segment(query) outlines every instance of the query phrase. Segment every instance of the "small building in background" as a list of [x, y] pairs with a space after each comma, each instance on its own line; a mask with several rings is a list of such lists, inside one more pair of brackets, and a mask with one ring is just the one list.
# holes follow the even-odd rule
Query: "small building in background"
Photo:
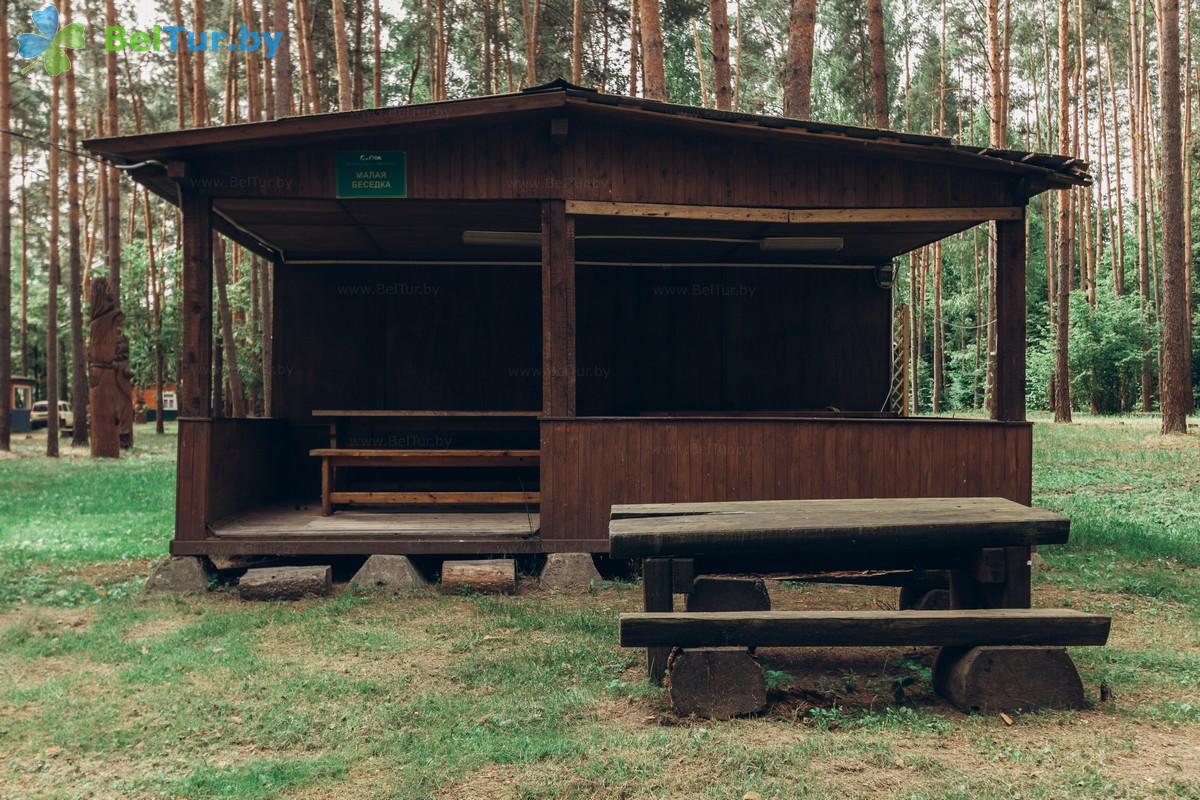
[[10, 410], [10, 430], [14, 433], [28, 432], [32, 430], [30, 415], [34, 399], [34, 394], [37, 382], [34, 378], [14, 375], [11, 379]]
[[[132, 400], [135, 412], [145, 411], [145, 422], [154, 422], [158, 413], [157, 404], [157, 392], [155, 387], [140, 387], [134, 390]], [[178, 415], [177, 390], [176, 383], [163, 384], [163, 405], [164, 421], [174, 421]]]

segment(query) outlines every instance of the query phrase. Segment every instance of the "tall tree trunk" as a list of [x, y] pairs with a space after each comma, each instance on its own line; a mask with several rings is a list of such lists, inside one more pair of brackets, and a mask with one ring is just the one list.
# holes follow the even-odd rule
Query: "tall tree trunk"
[[[1085, 6], [1083, 0], [1078, 1], [1078, 47], [1076, 72], [1078, 84], [1078, 118], [1076, 147], [1085, 162], [1091, 162], [1089, 108], [1088, 104], [1086, 30]], [[1081, 228], [1081, 241], [1080, 254], [1082, 287], [1086, 290], [1089, 305], [1096, 307], [1095, 273], [1097, 268], [1092, 233], [1092, 187], [1079, 187], [1079, 212]]]
[[[813, 57], [816, 11], [816, 0], [791, 0], [788, 40], [788, 52], [784, 99], [784, 115], [806, 120], [811, 116], [811, 94]], [[739, 5], [739, 21], [742, 13]]]
[[273, 376], [274, 372], [273, 351], [273, 286], [275, 265], [270, 261], [264, 261], [260, 279], [262, 334], [261, 346], [262, 352], [263, 415], [269, 417], [273, 415]]
[[164, 359], [162, 335], [162, 289], [157, 262], [149, 190], [144, 188], [143, 205], [146, 228], [146, 240], [152, 309], [153, 341], [156, 411], [155, 427], [157, 434], [164, 434]]
[[274, 68], [274, 104], [275, 118], [287, 117], [291, 112], [291, 103], [293, 95], [293, 87], [290, 69], [291, 61], [287, 32], [288, 28], [288, 0], [271, 0], [273, 23], [272, 29], [285, 34], [281, 36], [276, 55], [272, 60]]
[[[433, 85], [432, 100], [439, 101], [445, 99], [447, 54], [445, 16], [445, 0], [434, 0], [435, 6], [434, 45], [432, 52]], [[533, 37], [536, 23], [535, 19], [530, 19], [528, 36]], [[532, 52], [533, 46], [531, 38], [528, 45]]]
[[735, 22], [735, 40], [736, 50], [734, 80], [732, 103], [732, 110], [736, 111], [740, 109], [740, 89], [742, 73], [742, 62], [741, 58], [742, 50], [742, 17], [739, 3], [737, 18]]
[[322, 112], [317, 82], [310, 34], [308, 0], [295, 0], [295, 9], [293, 22], [299, 67], [300, 90], [298, 110], [301, 115]]
[[1180, 113], [1179, 42], [1179, 0], [1159, 0], [1159, 84], [1162, 180], [1163, 322], [1161, 392], [1162, 433], [1187, 433], [1187, 415], [1193, 408], [1191, 372], [1191, 337], [1187, 325], [1187, 305], [1191, 299], [1185, 295], [1183, 180]]
[[372, 85], [373, 95], [373, 107], [378, 108], [383, 106], [382, 83], [383, 66], [382, 61], [382, 24], [380, 0], [373, 0], [372, 30], [373, 34]]
[[978, 226], [972, 229], [973, 249], [974, 294], [975, 326], [974, 366], [972, 384], [973, 389], [972, 400], [972, 409], [980, 409], [979, 394], [979, 386], [981, 359], [982, 361], [980, 327], [979, 321], [983, 316], [981, 268], [981, 250], [978, 239]]
[[[1135, 100], [1131, 108], [1131, 118], [1136, 118], [1137, 140], [1131, 148], [1131, 155], [1138, 164], [1135, 176], [1137, 199], [1137, 227], [1139, 283], [1143, 312], [1148, 320], [1152, 319], [1153, 303], [1150, 278], [1149, 228], [1149, 194], [1152, 184], [1147, 175], [1147, 152], [1150, 139], [1147, 131], [1145, 110], [1148, 106], [1145, 55], [1145, 13], [1140, 0], [1130, 0], [1130, 15], [1133, 28], [1131, 39], [1136, 49], [1131, 60], [1131, 85], [1136, 85]], [[1141, 410], [1145, 413], [1152, 411], [1153, 379], [1148, 342], [1142, 364], [1140, 387]]]
[[350, 57], [347, 36], [347, 27], [344, 0], [332, 0], [334, 40], [336, 57], [339, 111], [350, 110], [353, 106], [353, 87], [350, 72]]
[[629, 95], [637, 97], [638, 93], [638, 78], [640, 69], [639, 46], [640, 37], [639, 8], [640, 0], [630, 0], [630, 58]]
[[941, 242], [936, 242], [931, 246], [933, 290], [933, 345], [932, 352], [933, 364], [932, 387], [932, 409], [935, 414], [942, 410], [942, 396], [944, 388], [944, 335], [942, 315], [943, 270]]
[[[278, 51], [274, 59], [262, 58], [263, 75], [263, 103], [262, 107], [264, 120], [273, 120], [276, 115], [275, 84], [275, 72], [279, 67], [278, 61], [282, 57]], [[275, 30], [273, 6], [273, 0], [262, 0], [261, 15], [261, 27], [263, 31], [270, 31]]]
[[[1056, 395], [1055, 422], [1070, 422], [1072, 417], [1069, 360], [1069, 338], [1071, 270], [1070, 257], [1070, 191], [1059, 191], [1058, 196], [1059, 208], [1058, 231], [1058, 268], [1055, 391]], [[1063, 153], [1070, 153], [1069, 101], [1069, 0], [1059, 0], [1058, 29], [1059, 59], [1059, 150]]]
[[[314, 114], [324, 113], [325, 104], [320, 97], [320, 89], [317, 83], [317, 54], [313, 47], [313, 29], [317, 22], [317, 9], [306, 0], [296, 0], [296, 25], [300, 26], [300, 36], [296, 42], [296, 47], [304, 48], [304, 58], [302, 62], [308, 82], [308, 106]], [[301, 80], [300, 87], [303, 91], [305, 83]], [[342, 28], [342, 35], [346, 34], [346, 29]]]
[[[112, 167], [105, 167], [107, 177], [105, 184], [106, 207], [105, 224], [106, 259], [108, 263], [108, 280], [116, 310], [119, 312], [122, 306], [121, 287], [122, 269], [120, 227], [120, 180], [118, 171]], [[106, 85], [105, 130], [107, 136], [119, 136], [117, 72], [117, 55], [115, 51], [106, 51], [105, 56]], [[118, 434], [124, 446], [133, 446], [132, 415], [122, 415], [119, 421], [121, 427]], [[107, 25], [117, 25], [114, 0], [105, 0], [105, 16]], [[202, 71], [201, 79], [193, 91], [198, 96], [204, 97]], [[123, 373], [129, 368], [126, 360], [117, 361], [117, 370]], [[203, 30], [203, 24], [198, 24], [196, 30]]]
[[[205, 51], [201, 50], [190, 54], [192, 59], [194, 93], [192, 113], [194, 127], [203, 127], [207, 125], [209, 112], [208, 103], [208, 94], [205, 73]], [[198, 32], [206, 30], [205, 13], [205, 0], [194, 0], [194, 24], [193, 29]]]
[[[1006, 147], [1007, 120], [1006, 115], [1007, 58], [1002, 47], [999, 16], [1000, 12], [999, 0], [988, 0], [986, 11], [989, 115], [989, 145], [998, 148]], [[995, 400], [997, 344], [997, 316], [996, 297], [997, 275], [997, 225], [993, 222], [988, 225], [987, 256], [988, 312], [986, 326], [988, 346], [985, 385], [985, 405], [991, 409]]]
[[1105, 47], [1107, 80], [1111, 107], [1114, 150], [1114, 169], [1116, 194], [1115, 209], [1116, 216], [1113, 271], [1114, 289], [1118, 295], [1125, 294], [1125, 237], [1123, 208], [1124, 204], [1124, 194], [1122, 188], [1121, 130], [1117, 99], [1112, 73], [1112, 60], [1111, 47], [1106, 39]]
[[[121, 307], [120, 287], [121, 269], [119, 180], [118, 171], [111, 167], [106, 167], [107, 203], [106, 251], [109, 273], [109, 279], [117, 309]], [[105, 133], [109, 136], [119, 135], [117, 72], [117, 55], [115, 51], [105, 51], [106, 80]], [[105, 15], [106, 25], [117, 25], [117, 21], [114, 0], [105, 0]]]
[[692, 28], [695, 54], [699, 83], [700, 105], [703, 107], [709, 107], [709, 96], [706, 73], [705, 74], [702, 42], [697, 21], [693, 19]]
[[[88, 443], [87, 409], [88, 405], [88, 381], [86, 357], [84, 351], [82, 308], [82, 278], [80, 212], [80, 167], [78, 155], [77, 104], [74, 70], [68, 70], [65, 74], [67, 144], [68, 240], [69, 290], [69, 315], [71, 350], [71, 397], [73, 418], [72, 445], [85, 447]], [[72, 0], [64, 0], [63, 7], [64, 26], [72, 21]]]
[[[187, 56], [186, 42], [178, 47], [175, 54], [177, 119], [177, 126], [182, 129], [187, 127], [189, 110], [192, 106], [193, 77]], [[181, 0], [172, 0], [172, 8], [175, 27], [186, 28], [183, 13]]]
[[[11, 251], [12, 247], [11, 182], [12, 137], [8, 132], [11, 128], [11, 79], [10, 75], [8, 19], [10, 5], [6, 1], [0, 11], [0, 41], [5, 42], [0, 55], [0, 130], [6, 131], [0, 134], [0, 450], [8, 451], [11, 446], [10, 412], [12, 367], [11, 354], [12, 307], [11, 302]], [[24, 224], [25, 198], [25, 171], [24, 148], [22, 148], [22, 175], [21, 201], [23, 221], [22, 241], [27, 237], [28, 229]], [[22, 359], [26, 358], [26, 347], [24, 330], [25, 322], [22, 318]], [[22, 290], [24, 290], [25, 257], [22, 253]]]
[[508, 92], [513, 92], [516, 86], [514, 75], [509, 32], [509, 19], [507, 9], [507, 0], [497, 0], [501, 15], [505, 63], [505, 70]]
[[[259, 87], [260, 70], [259, 63], [259, 54], [255, 51], [247, 51], [245, 55], [246, 67], [247, 119], [252, 122], [258, 121], [262, 118], [261, 111], [261, 91]], [[243, 23], [253, 31], [255, 24], [255, 18], [253, 0], [242, 0], [241, 11]], [[157, 416], [161, 417], [161, 413]]]
[[[245, 416], [243, 391], [236, 350], [231, 309], [228, 298], [228, 270], [226, 262], [227, 249], [224, 238], [214, 233], [213, 263], [214, 267], [214, 278], [217, 285], [218, 311], [220, 330], [220, 345], [228, 379], [230, 405], [233, 417], [240, 418]], [[214, 379], [214, 385], [221, 383]]]
[[481, 27], [481, 80], [484, 95], [490, 95], [495, 93], [494, 85], [493, 51], [491, 13], [491, 5], [490, 0], [483, 0], [480, 7]]
[[524, 51], [526, 66], [526, 88], [537, 84], [536, 59], [536, 43], [537, 31], [536, 27], [537, 7], [537, 0], [521, 0], [524, 44]]
[[352, 108], [360, 109], [365, 106], [365, 97], [363, 67], [363, 40], [364, 36], [365, 0], [354, 0], [354, 42], [352, 56]]
[[55, 75], [51, 80], [49, 135], [50, 146], [47, 155], [49, 219], [48, 250], [48, 271], [46, 341], [46, 398], [48, 411], [46, 456], [51, 457], [59, 456], [59, 348], [58, 315], [59, 259], [60, 205], [59, 176], [60, 130], [59, 109], [61, 77]]
[[667, 101], [662, 31], [659, 4], [660, 0], [639, 0], [641, 37], [641, 46], [644, 70], [644, 97], [656, 100]]
[[710, 24], [712, 44], [713, 74], [713, 84], [716, 108], [723, 110], [730, 110], [732, 97], [729, 55], [729, 27], [726, 0], [709, 0]]
[[571, 53], [572, 83], [582, 86], [583, 38], [583, 25], [584, 15], [583, 0], [573, 0], [572, 19], [572, 46]]
[[[20, 276], [19, 301], [19, 340], [21, 367], [21, 375], [30, 375], [28, 334], [29, 268], [28, 249], [29, 233], [27, 155], [26, 143], [21, 141], [21, 179], [20, 202], [21, 230], [21, 249], [19, 267]], [[9, 249], [11, 250], [11, 218], [8, 226], [0, 225], [0, 237], [4, 237], [3, 230], [8, 230]], [[0, 276], [2, 276], [9, 262], [1, 262], [0, 267]], [[3, 341], [7, 328], [0, 328], [0, 342]], [[96, 184], [98, 190], [105, 182], [98, 176]], [[3, 200], [0, 200], [0, 218], [4, 213]], [[4, 350], [0, 349], [0, 361], [4, 358]], [[4, 299], [0, 296], [0, 306], [4, 305]], [[4, 142], [0, 140], [0, 151], [4, 146]]]
[[889, 127], [889, 113], [887, 68], [882, 0], [867, 0], [868, 29], [871, 57], [871, 87], [873, 123], [876, 128], [884, 129]]

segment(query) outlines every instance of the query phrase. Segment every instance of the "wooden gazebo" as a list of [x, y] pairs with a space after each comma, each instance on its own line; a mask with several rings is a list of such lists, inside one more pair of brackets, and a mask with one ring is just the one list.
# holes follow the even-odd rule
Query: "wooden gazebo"
[[[609, 507], [617, 503], [762, 499], [980, 496], [1030, 501], [1031, 431], [1025, 419], [1025, 208], [1032, 195], [1089, 182], [1084, 164], [1067, 157], [963, 147], [942, 138], [709, 110], [601, 94], [559, 82], [517, 94], [88, 141], [90, 151], [132, 169], [133, 178], [183, 209], [184, 319], [175, 554], [498, 553], [606, 550]], [[893, 258], [991, 219], [997, 222], [997, 367], [993, 419], [904, 418], [890, 413]], [[226, 235], [273, 264], [273, 396], [266, 418], [214, 419], [212, 412], [212, 232]], [[410, 454], [401, 470], [380, 454], [353, 455], [375, 449]]]

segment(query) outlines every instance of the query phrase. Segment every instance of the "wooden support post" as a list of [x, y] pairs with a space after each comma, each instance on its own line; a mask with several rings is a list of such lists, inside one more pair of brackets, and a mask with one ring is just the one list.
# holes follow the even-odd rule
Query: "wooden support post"
[[575, 283], [575, 263], [574, 218], [566, 215], [564, 200], [549, 200], [542, 204], [542, 308], [543, 330], [543, 413], [549, 416], [574, 417], [576, 412]]
[[[996, 241], [997, 262], [996, 289], [997, 341], [995, 400], [992, 417], [1000, 421], [1024, 421], [1026, 417], [1025, 397], [1026, 331], [1026, 237], [1024, 219], [1000, 221], [996, 223]], [[998, 607], [1028, 608], [1031, 604], [1030, 546], [1006, 548], [1006, 579], [996, 593], [993, 601]]]
[[[330, 440], [329, 449], [339, 449], [338, 420], [335, 418], [330, 420], [329, 426]], [[338, 487], [336, 464], [331, 463], [328, 468], [329, 473], [327, 480], [329, 491], [336, 491]], [[323, 472], [323, 483], [327, 481]], [[323, 492], [323, 503], [325, 500], [325, 492]], [[329, 514], [324, 509], [322, 513]], [[328, 462], [328, 459], [324, 459], [323, 462]]]
[[332, 493], [334, 489], [332, 468], [330, 462], [330, 458], [324, 456], [321, 463], [321, 470], [322, 492], [321, 496], [322, 508], [322, 516], [330, 516], [332, 513]]
[[1023, 219], [1001, 221], [996, 223], [997, 250], [996, 309], [997, 342], [995, 399], [992, 418], [1001, 421], [1025, 421], [1026, 289], [1025, 223]]
[[182, 398], [180, 404], [180, 415], [184, 417], [205, 418], [211, 416], [212, 375], [212, 226], [211, 199], [206, 195], [181, 187], [181, 204], [183, 228], [183, 307]]
[[[644, 610], [648, 612], [673, 612], [673, 583], [672, 560], [668, 558], [648, 558], [643, 560]], [[671, 651], [671, 647], [648, 647], [647, 652], [648, 677], [652, 683], [660, 684], [665, 676], [667, 663]]]

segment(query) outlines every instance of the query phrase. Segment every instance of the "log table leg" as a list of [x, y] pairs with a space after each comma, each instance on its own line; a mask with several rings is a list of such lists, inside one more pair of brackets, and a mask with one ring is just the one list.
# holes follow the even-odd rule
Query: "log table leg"
[[998, 608], [1031, 608], [1031, 564], [1032, 550], [1029, 546], [1005, 548], [1006, 573], [1003, 587], [997, 600]]
[[984, 548], [976, 552], [970, 562], [951, 571], [950, 584], [951, 608], [958, 609], [987, 608], [1031, 608], [1031, 571], [1030, 566], [1031, 548], [1025, 547]]
[[[673, 583], [672, 562], [671, 558], [648, 558], [643, 560], [644, 610], [648, 612], [673, 612]], [[666, 672], [667, 662], [671, 651], [671, 647], [647, 647], [647, 667], [650, 681], [656, 684], [661, 684]]]
[[[944, 647], [939, 652], [933, 671], [935, 690], [963, 711], [1031, 710], [1041, 708], [1083, 708], [1085, 703], [1079, 673], [1065, 648], [1036, 646]], [[968, 563], [951, 571], [950, 591], [952, 608], [1031, 608], [1031, 547], [988, 547], [978, 551]]]

